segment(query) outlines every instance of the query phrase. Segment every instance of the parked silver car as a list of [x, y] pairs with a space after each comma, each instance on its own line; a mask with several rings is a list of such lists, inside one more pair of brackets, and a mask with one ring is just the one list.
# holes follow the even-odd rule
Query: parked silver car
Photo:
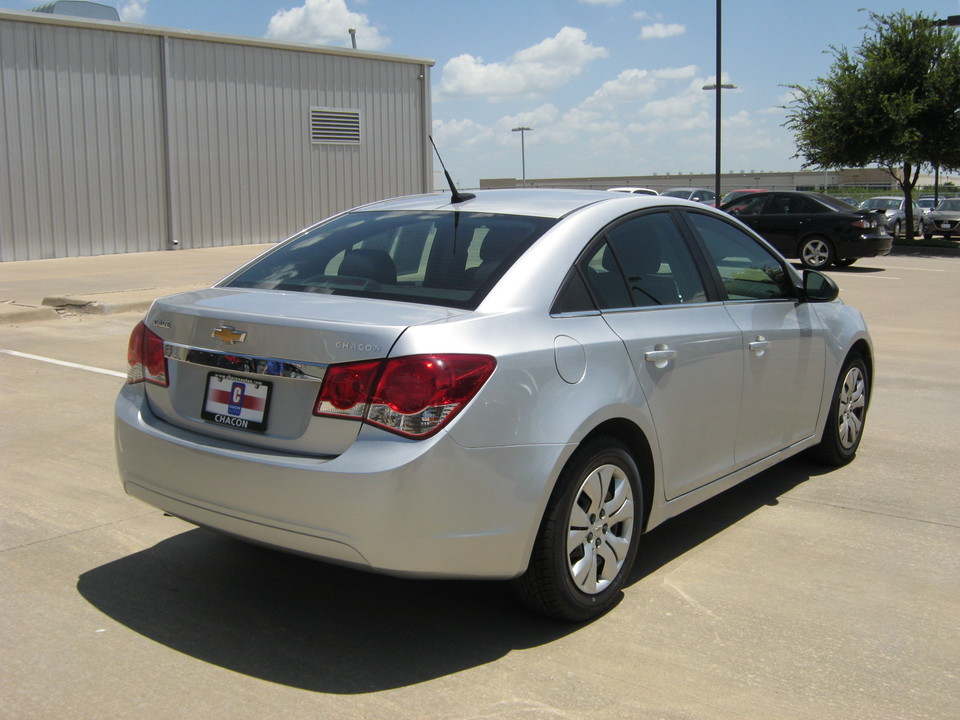
[[922, 221], [922, 231], [925, 239], [930, 239], [935, 235], [940, 235], [945, 238], [960, 237], [960, 198], [948, 198], [941, 201], [936, 208], [923, 216]]
[[871, 388], [872, 346], [861, 314], [837, 300], [837, 287], [826, 274], [797, 271], [753, 232], [725, 213], [685, 200], [598, 191], [492, 190], [457, 200], [437, 194], [382, 201], [337, 215], [296, 235], [205, 290], [158, 299], [130, 337], [128, 381], [116, 400], [116, 449], [125, 491], [180, 518], [258, 543], [379, 572], [407, 576], [512, 579], [520, 600], [543, 614], [574, 621], [593, 617], [615, 604], [647, 530], [806, 448], [835, 466], [852, 460], [860, 444]]
[[[906, 210], [907, 204], [906, 199], [900, 196], [877, 196], [869, 199], [860, 204], [860, 209], [875, 211], [879, 213], [883, 213], [889, 233], [895, 238], [904, 234], [906, 223]], [[919, 205], [912, 203], [914, 233], [918, 233], [920, 229], [921, 218], [923, 211]]]

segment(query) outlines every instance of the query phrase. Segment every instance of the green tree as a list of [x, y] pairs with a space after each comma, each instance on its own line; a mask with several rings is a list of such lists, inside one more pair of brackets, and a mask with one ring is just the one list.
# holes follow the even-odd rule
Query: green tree
[[872, 164], [885, 168], [897, 181], [907, 200], [906, 232], [912, 237], [913, 220], [912, 205], [913, 191], [923, 166], [935, 166], [948, 170], [960, 170], [960, 42], [953, 27], [943, 27], [932, 17], [900, 11], [884, 16], [872, 13], [863, 42], [855, 51], [830, 47], [834, 59], [827, 77], [817, 79], [812, 87], [791, 85], [796, 97], [788, 106], [786, 126], [795, 132], [799, 157], [804, 158], [804, 167], [817, 166], [825, 168], [862, 167]]

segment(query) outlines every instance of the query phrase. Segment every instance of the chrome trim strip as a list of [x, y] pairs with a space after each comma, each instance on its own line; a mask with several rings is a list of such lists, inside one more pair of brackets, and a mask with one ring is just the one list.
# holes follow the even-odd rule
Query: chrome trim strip
[[239, 354], [234, 352], [224, 352], [181, 345], [164, 341], [164, 356], [168, 359], [227, 371], [274, 377], [282, 377], [321, 383], [325, 374], [328, 364], [313, 363], [276, 358], [265, 358]]

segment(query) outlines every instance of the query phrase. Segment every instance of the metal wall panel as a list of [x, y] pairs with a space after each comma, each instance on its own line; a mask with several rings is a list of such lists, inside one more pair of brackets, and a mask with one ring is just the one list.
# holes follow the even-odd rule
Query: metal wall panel
[[[380, 60], [171, 38], [169, 46], [168, 92], [174, 217], [173, 238], [186, 248], [275, 241], [331, 214], [365, 202], [429, 189], [422, 161], [427, 126], [419, 103], [426, 89], [421, 66]], [[360, 111], [361, 138], [358, 144], [329, 144], [311, 142], [311, 107]]]
[[137, 35], [56, 25], [0, 21], [0, 125], [0, 260], [6, 261], [161, 249], [166, 238], [162, 174], [162, 145], [159, 121], [159, 57], [155, 40]]
[[[427, 136], [430, 128], [429, 69], [432, 61], [149, 28], [0, 10], [0, 261], [276, 241], [335, 212], [369, 201], [432, 189], [433, 175]], [[358, 144], [311, 143], [310, 107], [349, 109], [360, 113], [361, 138]]]

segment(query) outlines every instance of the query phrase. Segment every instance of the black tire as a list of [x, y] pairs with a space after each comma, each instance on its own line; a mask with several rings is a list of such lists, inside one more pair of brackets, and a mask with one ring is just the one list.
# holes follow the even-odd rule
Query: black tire
[[901, 236], [902, 225], [900, 220], [896, 220], [894, 224], [891, 233], [894, 238]]
[[813, 448], [815, 456], [823, 463], [833, 466], [841, 466], [853, 461], [861, 440], [870, 399], [871, 381], [866, 364], [861, 356], [855, 353], [849, 357], [843, 367], [834, 390], [828, 417], [820, 443]]
[[848, 267], [854, 264], [857, 260], [857, 258], [842, 258], [844, 259], [839, 259], [835, 261], [835, 265], [839, 267]]
[[933, 238], [933, 233], [923, 232], [923, 236], [925, 240], [929, 240]]
[[816, 270], [822, 270], [830, 266], [835, 260], [836, 256], [831, 242], [827, 239], [821, 236], [813, 236], [803, 240], [798, 249], [797, 255], [804, 267]]
[[559, 620], [579, 622], [597, 617], [619, 602], [622, 587], [633, 566], [639, 544], [643, 513], [643, 499], [638, 468], [628, 450], [619, 440], [609, 437], [598, 437], [584, 443], [574, 454], [562, 472], [541, 524], [527, 571], [512, 584], [520, 602], [537, 613]]

